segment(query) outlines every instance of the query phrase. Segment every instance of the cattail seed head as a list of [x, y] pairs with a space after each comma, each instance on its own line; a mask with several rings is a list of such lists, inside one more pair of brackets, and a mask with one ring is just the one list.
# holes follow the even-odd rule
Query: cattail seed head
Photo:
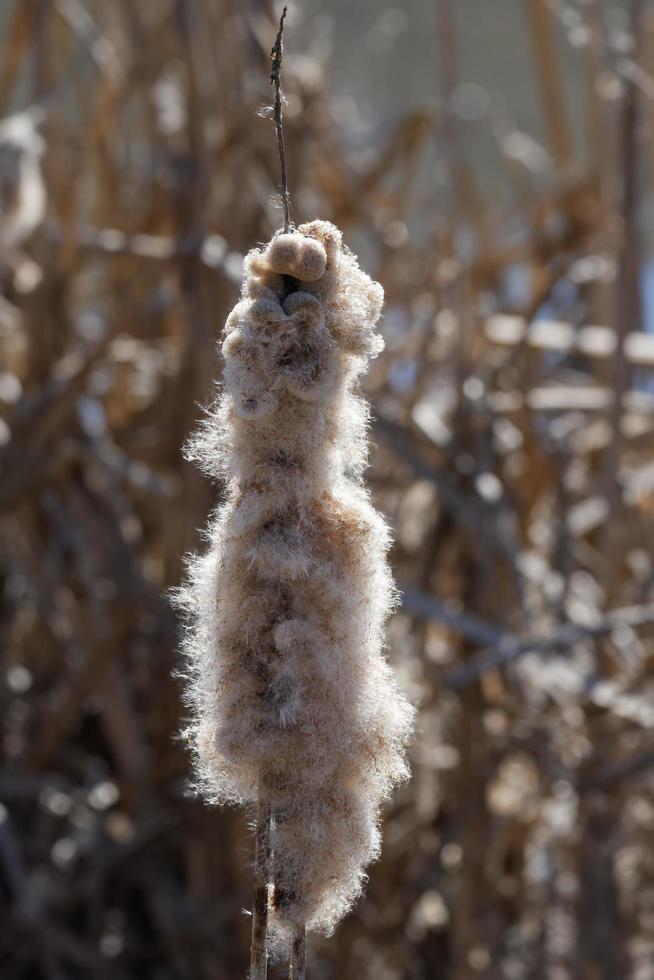
[[228, 318], [222, 350], [225, 359], [224, 392], [191, 450], [211, 473], [227, 480], [228, 496], [209, 530], [209, 552], [191, 562], [189, 582], [181, 594], [187, 613], [188, 696], [193, 715], [189, 731], [200, 788], [210, 801], [250, 803], [262, 792], [272, 807], [276, 902], [272, 925], [280, 936], [302, 923], [328, 932], [360, 893], [366, 865], [380, 852], [379, 809], [395, 783], [407, 776], [404, 748], [412, 724], [412, 710], [398, 690], [383, 654], [383, 626], [396, 598], [386, 559], [389, 531], [371, 505], [361, 477], [366, 458], [367, 406], [355, 389], [358, 376], [384, 345], [375, 330], [384, 297], [381, 287], [362, 272], [334, 225], [316, 220], [291, 233], [276, 235], [266, 248], [249, 254], [242, 298]]
[[322, 277], [326, 271], [327, 256], [323, 245], [315, 239], [302, 235], [290, 233], [276, 235], [268, 246], [265, 253], [265, 261], [269, 270], [274, 273], [291, 276], [305, 282], [314, 282]]

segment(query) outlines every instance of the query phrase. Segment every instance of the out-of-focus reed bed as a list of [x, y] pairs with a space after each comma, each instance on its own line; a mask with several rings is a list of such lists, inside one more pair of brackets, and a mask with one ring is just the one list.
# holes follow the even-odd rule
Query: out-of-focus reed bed
[[[654, 628], [654, 338], [643, 331], [639, 211], [651, 192], [654, 49], [653, 11], [632, 0], [632, 26], [616, 31], [606, 4], [525, 1], [549, 139], [544, 147], [491, 109], [480, 123], [493, 135], [514, 194], [510, 214], [499, 214], [482, 196], [456, 107], [459, 85], [450, 3], [434, 4], [434, 57], [441, 74], [441, 108], [389, 123], [371, 160], [350, 150], [332, 107], [319, 54], [295, 51], [289, 28], [286, 57], [287, 137], [295, 219], [333, 219], [366, 253], [366, 265], [386, 289], [385, 350], [365, 383], [375, 414], [370, 485], [395, 534], [394, 570], [405, 599], [390, 628], [389, 655], [420, 713], [411, 780], [386, 815], [383, 856], [373, 869], [366, 897], [331, 939], [310, 949], [314, 978], [650, 978], [654, 959]], [[240, 813], [205, 808], [185, 794], [190, 760], [175, 736], [182, 724], [176, 666], [179, 630], [165, 591], [177, 582], [217, 493], [180, 453], [221, 368], [214, 346], [239, 287], [242, 254], [278, 227], [276, 150], [270, 124], [256, 115], [267, 93], [268, 56], [277, 12], [264, 0], [14, 1], [7, 9], [0, 61], [0, 110], [9, 120], [0, 127], [0, 446], [1, 716], [4, 765], [0, 780], [0, 960], [3, 978], [235, 978], [247, 961], [252, 843]], [[556, 63], [561, 38], [575, 44], [587, 75], [588, 165], [580, 162]], [[448, 205], [437, 207], [419, 171], [434, 144], [449, 173]]]

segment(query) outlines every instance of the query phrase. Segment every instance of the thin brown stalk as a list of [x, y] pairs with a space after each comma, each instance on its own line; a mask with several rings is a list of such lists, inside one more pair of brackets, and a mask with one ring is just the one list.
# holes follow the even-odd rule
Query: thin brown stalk
[[267, 980], [268, 957], [267, 940], [268, 928], [269, 893], [271, 846], [271, 810], [269, 804], [260, 796], [257, 812], [254, 890], [251, 950], [250, 980]]
[[306, 930], [302, 925], [297, 931], [291, 940], [290, 953], [290, 967], [289, 976], [290, 980], [306, 980], [306, 941], [305, 943]]
[[443, 150], [453, 193], [451, 221], [453, 228], [466, 219], [477, 233], [482, 253], [486, 254], [490, 251], [491, 243], [488, 232], [484, 203], [481, 198], [474, 174], [468, 165], [459, 130], [458, 122], [452, 107], [453, 96], [459, 82], [456, 58], [456, 25], [452, 0], [437, 0], [436, 12], [437, 16], [436, 33], [440, 89], [442, 101], [442, 112], [441, 117]]
[[544, 111], [549, 132], [550, 144], [556, 163], [564, 170], [572, 161], [572, 144], [565, 105], [565, 99], [560, 79], [561, 75], [557, 60], [550, 13], [544, 0], [529, 0], [527, 7], [529, 15], [530, 32], [536, 68], [538, 74]]
[[273, 115], [276, 131], [281, 170], [281, 192], [284, 211], [284, 231], [288, 232], [290, 225], [290, 207], [283, 126], [283, 118], [281, 84], [281, 74], [283, 55], [283, 40], [284, 22], [288, 8], [284, 6], [281, 16], [275, 42], [271, 50], [271, 69], [270, 80], [275, 89], [274, 110]]
[[[612, 367], [613, 403], [609, 420], [612, 435], [603, 462], [603, 489], [613, 514], [621, 502], [619, 475], [619, 466], [623, 443], [622, 432], [623, 398], [631, 386], [632, 372], [626, 356], [625, 343], [628, 333], [639, 330], [642, 321], [639, 292], [640, 253], [637, 217], [639, 205], [637, 132], [639, 119], [640, 101], [637, 86], [628, 80], [621, 108], [620, 127], [620, 151], [621, 181], [619, 209], [621, 229], [621, 240], [618, 262], [618, 272], [615, 283], [615, 318], [617, 341]], [[603, 531], [602, 552], [607, 556], [606, 585], [612, 578], [614, 569], [614, 550], [609, 546], [615, 526], [609, 521]], [[642, 9], [641, 0], [631, 0], [630, 8], [632, 35], [637, 43], [639, 38]], [[634, 57], [640, 57], [637, 49]]]

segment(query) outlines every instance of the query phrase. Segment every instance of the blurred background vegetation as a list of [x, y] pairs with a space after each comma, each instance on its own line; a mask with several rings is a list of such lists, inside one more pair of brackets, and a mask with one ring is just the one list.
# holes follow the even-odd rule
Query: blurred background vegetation
[[[386, 290], [385, 349], [364, 382], [374, 410], [369, 484], [394, 530], [393, 565], [404, 599], [389, 628], [389, 657], [421, 714], [412, 755], [413, 778], [386, 810], [383, 857], [371, 871], [367, 894], [331, 939], [309, 944], [309, 975], [316, 980], [654, 979], [654, 285], [651, 225], [654, 99], [654, 5], [644, 0], [409, 0], [308, 0], [289, 9], [284, 79], [291, 192], [295, 219], [331, 218]], [[250, 927], [252, 841], [243, 812], [206, 808], [188, 796], [189, 758], [179, 740], [178, 625], [166, 597], [219, 494], [180, 454], [222, 370], [214, 345], [238, 293], [243, 254], [279, 227], [278, 164], [271, 122], [257, 112], [270, 101], [268, 58], [279, 10], [266, 0], [7, 0], [0, 8], [0, 625], [2, 631], [0, 821], [0, 974], [6, 979], [229, 980], [244, 975]]]

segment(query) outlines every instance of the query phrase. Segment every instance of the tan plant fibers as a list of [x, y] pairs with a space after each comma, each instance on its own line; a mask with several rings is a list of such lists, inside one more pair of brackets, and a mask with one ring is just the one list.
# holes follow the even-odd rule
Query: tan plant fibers
[[334, 225], [316, 220], [293, 233], [276, 235], [265, 249], [248, 254], [242, 298], [226, 321], [224, 393], [193, 447], [193, 456], [228, 483], [228, 497], [209, 529], [209, 553], [194, 560], [183, 597], [188, 615], [189, 700], [193, 710], [191, 736], [201, 791], [213, 801], [255, 802], [260, 789], [272, 806], [276, 902], [272, 923], [278, 937], [303, 922], [313, 929], [330, 930], [360, 893], [365, 867], [380, 849], [379, 808], [394, 784], [407, 775], [403, 749], [411, 727], [412, 710], [398, 690], [382, 652], [384, 622], [394, 602], [394, 589], [386, 560], [389, 537], [386, 525], [371, 505], [361, 477], [366, 458], [367, 404], [353, 391], [359, 375], [384, 344], [374, 329], [383, 301], [383, 289], [362, 272]]

